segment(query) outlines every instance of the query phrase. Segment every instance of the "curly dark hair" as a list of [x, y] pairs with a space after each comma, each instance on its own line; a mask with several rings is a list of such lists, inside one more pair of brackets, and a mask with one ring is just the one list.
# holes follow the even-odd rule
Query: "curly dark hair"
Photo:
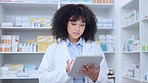
[[97, 27], [96, 24], [97, 20], [95, 15], [91, 10], [90, 8], [82, 4], [68, 4], [61, 7], [61, 8], [56, 11], [52, 20], [52, 30], [51, 28], [52, 33], [56, 40], [58, 39], [65, 40], [68, 38], [67, 24], [71, 17], [72, 17], [72, 20], [75, 21], [79, 20], [81, 17], [82, 21], [83, 21], [87, 24], [86, 25], [84, 32], [81, 37], [87, 42], [88, 40], [90, 41], [94, 41], [95, 39], [95, 35], [97, 31]]

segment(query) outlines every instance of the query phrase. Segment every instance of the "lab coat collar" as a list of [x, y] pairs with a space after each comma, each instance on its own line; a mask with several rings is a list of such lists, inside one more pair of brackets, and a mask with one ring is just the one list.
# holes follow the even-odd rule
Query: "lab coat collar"
[[[91, 54], [89, 53], [92, 45], [91, 46], [92, 42], [91, 44], [92, 41], [87, 41], [86, 43], [84, 39], [82, 39], [83, 43], [83, 55]], [[61, 50], [63, 50], [63, 52], [69, 60], [71, 57], [69, 52], [68, 49], [66, 42], [67, 41], [62, 41], [60, 42], [61, 46]]]
[[87, 43], [84, 39], [83, 41], [83, 55], [89, 54], [90, 50], [92, 45], [91, 46], [91, 41], [87, 41]]
[[[81, 37], [79, 40], [75, 45], [79, 45], [80, 44], [83, 48], [83, 41]], [[69, 45], [73, 45], [69, 40], [67, 37], [66, 44], [68, 48]]]

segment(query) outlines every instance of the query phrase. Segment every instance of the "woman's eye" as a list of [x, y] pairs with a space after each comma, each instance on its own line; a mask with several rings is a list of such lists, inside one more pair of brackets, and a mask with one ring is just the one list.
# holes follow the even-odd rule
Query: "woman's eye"
[[79, 25], [81, 26], [85, 26], [84, 23], [83, 25]]
[[76, 23], [71, 23], [72, 25], [76, 25]]
[[84, 27], [86, 25], [84, 24], [80, 24], [80, 26]]

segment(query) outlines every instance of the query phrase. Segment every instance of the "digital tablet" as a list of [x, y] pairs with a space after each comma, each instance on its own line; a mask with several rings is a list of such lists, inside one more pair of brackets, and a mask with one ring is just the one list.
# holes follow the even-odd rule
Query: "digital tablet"
[[94, 63], [94, 67], [97, 68], [102, 60], [103, 58], [103, 56], [79, 56], [77, 57], [76, 58], [73, 63], [70, 70], [69, 75], [73, 77], [85, 77], [86, 75], [79, 72], [81, 70], [82, 66], [82, 65], [87, 64], [89, 65], [92, 61]]

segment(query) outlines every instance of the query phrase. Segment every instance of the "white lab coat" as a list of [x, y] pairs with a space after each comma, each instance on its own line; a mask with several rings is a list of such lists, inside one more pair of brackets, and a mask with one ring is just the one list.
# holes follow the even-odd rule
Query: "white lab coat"
[[[73, 83], [72, 77], [71, 77], [67, 74], [65, 68], [66, 70], [66, 67], [67, 63], [66, 63], [68, 59], [71, 59], [71, 56], [70, 55], [65, 41], [60, 41], [62, 42], [51, 44], [53, 45], [50, 45], [45, 53], [39, 68], [39, 83]], [[104, 54], [99, 45], [95, 42], [87, 42], [87, 43], [83, 41], [83, 53], [84, 57], [86, 55], [102, 55], [104, 56]], [[108, 68], [106, 63], [105, 56], [102, 61], [100, 65], [100, 71], [97, 81], [94, 83], [107, 83], [108, 79], [107, 76], [108, 72]], [[87, 77], [85, 79], [85, 83], [93, 83], [93, 81]]]

